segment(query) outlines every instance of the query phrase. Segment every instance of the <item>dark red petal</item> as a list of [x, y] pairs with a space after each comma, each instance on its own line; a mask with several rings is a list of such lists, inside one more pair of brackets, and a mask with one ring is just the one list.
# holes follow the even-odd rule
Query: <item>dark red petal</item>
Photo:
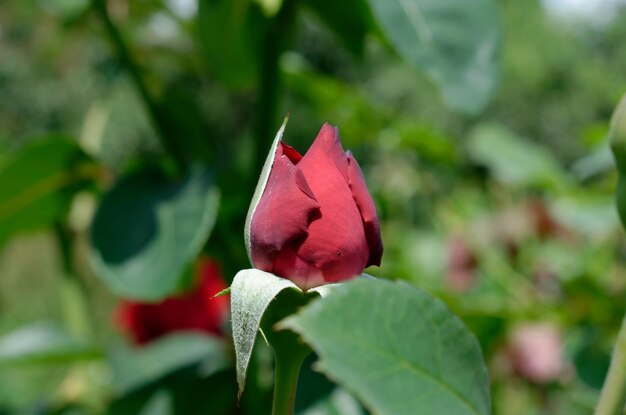
[[293, 164], [297, 164], [302, 158], [302, 157], [296, 149], [291, 146], [288, 145], [281, 141], [279, 143], [279, 147], [277, 148], [277, 152], [282, 150], [282, 154], [286, 155], [290, 160]]
[[353, 196], [362, 218], [366, 237], [370, 252], [367, 266], [374, 265], [379, 266], [382, 258], [383, 246], [380, 231], [379, 221], [374, 202], [369, 192], [361, 169], [356, 160], [349, 151], [347, 155], [349, 184]]
[[339, 140], [337, 130], [326, 123], [322, 128], [315, 141], [298, 165], [319, 202], [321, 217], [310, 224], [308, 236], [297, 250], [298, 257], [307, 262], [313, 263], [316, 269], [321, 270], [326, 281], [336, 281], [349, 278], [360, 274], [364, 268], [369, 255], [368, 247], [364, 232], [362, 219], [348, 184], [348, 162]]
[[251, 247], [252, 261], [255, 267], [265, 271], [272, 272], [274, 258], [286, 242], [303, 237], [307, 234], [308, 225], [318, 212], [319, 205], [304, 176], [298, 167], [294, 165], [287, 155], [282, 155], [283, 147], [279, 146], [266, 187], [254, 213], [251, 223]]
[[162, 335], [159, 325], [155, 323], [152, 317], [153, 311], [156, 307], [154, 304], [138, 303], [126, 300], [122, 300], [117, 309], [115, 315], [115, 319], [118, 327], [128, 335], [134, 343], [140, 345], [145, 344]]

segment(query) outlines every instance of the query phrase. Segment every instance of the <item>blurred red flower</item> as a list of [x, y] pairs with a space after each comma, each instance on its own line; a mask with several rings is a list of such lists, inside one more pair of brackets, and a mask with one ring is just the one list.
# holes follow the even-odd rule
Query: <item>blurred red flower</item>
[[222, 325], [228, 313], [228, 298], [224, 296], [212, 298], [216, 294], [227, 287], [222, 277], [220, 269], [217, 263], [208, 259], [201, 259], [196, 266], [195, 273], [196, 281], [194, 286], [190, 291], [178, 296], [168, 298], [158, 303], [146, 303], [123, 300], [116, 309], [114, 316], [115, 325], [123, 331], [137, 344], [144, 344], [170, 333], [178, 331], [188, 330], [204, 332], [216, 335], [222, 335]]

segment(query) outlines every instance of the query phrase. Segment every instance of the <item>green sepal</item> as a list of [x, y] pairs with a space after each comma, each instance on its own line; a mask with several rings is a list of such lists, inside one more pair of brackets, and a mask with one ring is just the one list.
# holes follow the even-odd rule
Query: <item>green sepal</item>
[[244, 237], [247, 253], [251, 264], [252, 264], [251, 243], [251, 233], [250, 235], [251, 222], [257, 207], [267, 184], [275, 158], [276, 151], [278, 144], [282, 139], [289, 117], [289, 112], [285, 117], [283, 122], [275, 137], [267, 157], [252, 198], [246, 218], [244, 230]]

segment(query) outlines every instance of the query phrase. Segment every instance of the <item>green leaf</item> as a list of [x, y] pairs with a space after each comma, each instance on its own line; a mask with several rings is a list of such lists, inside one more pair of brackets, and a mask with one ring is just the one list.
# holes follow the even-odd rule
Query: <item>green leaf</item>
[[268, 181], [274, 161], [277, 147], [282, 138], [287, 123], [290, 115], [288, 113], [278, 131], [272, 144], [259, 178], [254, 194], [247, 213], [244, 230], [244, 239], [250, 263], [252, 264], [251, 245], [251, 236], [250, 232], [251, 222], [257, 207], [262, 196]]
[[495, 179], [506, 185], [525, 187], [533, 186], [555, 190], [561, 189], [569, 185], [570, 179], [549, 151], [542, 147], [518, 136], [506, 128], [497, 124], [481, 124], [473, 130], [468, 141], [468, 149], [471, 159], [476, 163], [486, 166]]
[[406, 61], [423, 70], [441, 89], [445, 102], [455, 110], [474, 115], [481, 111], [486, 105], [491, 97], [498, 81], [498, 63], [501, 35], [500, 20], [496, 4], [491, 0], [368, 0], [373, 14], [387, 38], [397, 51]]
[[237, 273], [231, 286], [231, 309], [232, 331], [236, 357], [237, 380], [239, 387], [239, 395], [243, 392], [246, 379], [246, 373], [258, 331], [264, 314], [269, 305], [280, 292], [288, 288], [301, 292], [295, 284], [288, 280], [257, 269], [246, 269]]
[[23, 365], [34, 365], [64, 363], [80, 360], [88, 360], [101, 357], [101, 352], [97, 349], [75, 339], [58, 327], [50, 323], [42, 322], [23, 327], [8, 334], [0, 339], [0, 368]]
[[164, 337], [139, 348], [129, 348], [123, 345], [111, 351], [111, 360], [114, 371], [114, 384], [119, 391], [128, 392], [155, 381], [177, 370], [187, 366], [204, 362], [201, 368], [204, 376], [208, 376], [228, 367], [230, 363], [230, 359], [222, 341], [204, 334], [192, 332], [182, 332]]
[[212, 230], [219, 203], [219, 190], [214, 186], [210, 173], [197, 166], [183, 179], [173, 182], [158, 174], [145, 171], [133, 174], [120, 180], [104, 197], [94, 219], [92, 227], [92, 260], [96, 273], [112, 290], [120, 295], [145, 300], [157, 300], [173, 293], [184, 276], [185, 267], [197, 256]]
[[0, 165], [0, 246], [16, 233], [35, 230], [52, 224], [67, 215], [73, 196], [88, 185], [99, 174], [99, 170], [82, 151], [76, 143], [66, 138], [53, 136], [29, 145], [13, 158]]
[[489, 380], [479, 344], [476, 339], [456, 317], [438, 300], [408, 284], [369, 279], [360, 279], [342, 285], [325, 298], [308, 305], [297, 314], [284, 320], [280, 325], [295, 331], [320, 355], [319, 370], [350, 391], [373, 412], [382, 415], [423, 414], [490, 414]]
[[371, 29], [373, 25], [372, 18], [365, 0], [344, 0], [340, 1], [328, 0], [306, 0], [305, 4], [313, 10], [319, 17], [337, 36], [351, 52], [358, 56], [363, 55], [364, 40], [366, 35]]

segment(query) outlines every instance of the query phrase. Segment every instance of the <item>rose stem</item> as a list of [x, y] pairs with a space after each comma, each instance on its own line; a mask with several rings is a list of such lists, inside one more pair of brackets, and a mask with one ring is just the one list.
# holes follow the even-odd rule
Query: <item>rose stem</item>
[[273, 403], [272, 415], [293, 415], [300, 368], [304, 359], [313, 351], [308, 345], [302, 342], [297, 334], [290, 330], [277, 327], [277, 323], [296, 312], [298, 308], [308, 303], [312, 297], [295, 290], [286, 290], [277, 296], [272, 305], [266, 312], [261, 323], [261, 329], [274, 354], [275, 368]]
[[614, 415], [623, 414], [626, 401], [626, 316], [622, 323], [611, 361], [609, 369], [601, 394], [599, 402], [593, 415]]
[[272, 415], [292, 415], [294, 412], [295, 400], [300, 370], [304, 358], [308, 355], [309, 351], [300, 349], [295, 351], [291, 350], [280, 350], [274, 349], [275, 359], [275, 376], [273, 398], [273, 406]]

